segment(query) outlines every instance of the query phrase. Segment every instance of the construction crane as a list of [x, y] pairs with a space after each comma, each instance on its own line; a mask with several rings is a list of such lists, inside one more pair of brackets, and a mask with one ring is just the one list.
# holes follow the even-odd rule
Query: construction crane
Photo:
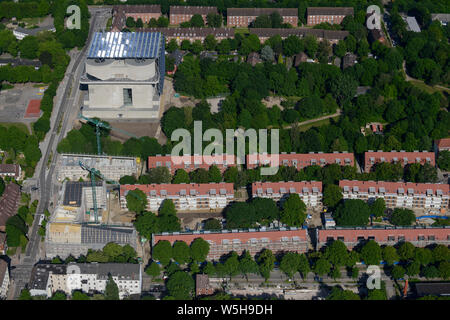
[[95, 224], [99, 223], [98, 222], [98, 211], [96, 195], [96, 181], [95, 176], [97, 176], [103, 180], [109, 183], [115, 184], [119, 184], [118, 182], [106, 179], [100, 172], [100, 171], [94, 168], [91, 168], [86, 165], [81, 161], [79, 161], [79, 164], [81, 168], [89, 172], [90, 173], [90, 177], [92, 190], [93, 206], [94, 210], [94, 214]]
[[124, 130], [116, 128], [111, 127], [110, 125], [97, 119], [92, 118], [88, 118], [80, 114], [79, 113], [78, 118], [81, 119], [85, 120], [90, 123], [91, 123], [96, 126], [96, 131], [97, 147], [98, 155], [102, 155], [101, 149], [100, 134], [100, 128], [105, 128], [105, 129], [117, 131], [123, 133], [128, 136], [135, 138], [137, 138], [137, 136]]

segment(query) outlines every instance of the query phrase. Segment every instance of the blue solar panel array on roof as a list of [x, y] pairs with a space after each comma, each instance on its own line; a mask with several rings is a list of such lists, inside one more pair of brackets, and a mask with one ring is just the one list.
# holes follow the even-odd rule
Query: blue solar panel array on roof
[[158, 57], [161, 44], [161, 33], [157, 32], [96, 32], [91, 43], [88, 54], [88, 58], [154, 58]]

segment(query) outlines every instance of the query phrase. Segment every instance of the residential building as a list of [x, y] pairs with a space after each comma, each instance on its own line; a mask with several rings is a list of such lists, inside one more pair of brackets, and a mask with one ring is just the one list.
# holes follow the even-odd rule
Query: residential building
[[141, 162], [140, 158], [131, 157], [115, 156], [92, 155], [72, 154], [60, 154], [58, 158], [57, 171], [57, 177], [58, 181], [62, 181], [66, 179], [74, 181], [77, 181], [81, 178], [87, 180], [89, 179], [89, 172], [80, 167], [80, 161], [87, 166], [99, 170], [104, 177], [109, 180], [117, 181], [122, 177], [126, 175], [137, 175], [139, 171]]
[[123, 263], [70, 263], [65, 265], [45, 264], [38, 264], [33, 269], [30, 284], [30, 292], [33, 296], [40, 295], [51, 297], [56, 291], [61, 291], [70, 296], [74, 290], [80, 290], [86, 293], [104, 293], [110, 275], [118, 286], [120, 299], [135, 294], [141, 294], [142, 282], [142, 269], [139, 264]]
[[9, 287], [10, 281], [9, 271], [8, 264], [5, 260], [1, 259], [0, 260], [0, 300], [6, 299]]
[[165, 71], [165, 40], [163, 34], [156, 32], [95, 32], [93, 36], [87, 54], [84, 71], [80, 79], [80, 83], [86, 92], [85, 98], [82, 109], [82, 115], [89, 118], [96, 117], [103, 119], [155, 119], [159, 118], [160, 97], [163, 91]]
[[261, 43], [263, 43], [272, 36], [279, 35], [284, 39], [292, 35], [302, 38], [306, 37], [310, 35], [316, 37], [318, 41], [326, 40], [333, 44], [337, 43], [339, 40], [343, 40], [349, 35], [349, 31], [331, 30], [318, 29], [306, 28], [249, 28], [249, 33], [257, 35]]
[[342, 69], [346, 69], [346, 68], [354, 66], [357, 62], [357, 57], [355, 54], [351, 53], [346, 53], [343, 58], [342, 61]]
[[177, 211], [190, 211], [201, 210], [206, 211], [225, 208], [230, 202], [234, 200], [234, 191], [232, 183], [212, 183], [198, 184], [193, 183], [189, 184], [162, 184], [140, 185], [121, 185], [120, 190], [120, 202], [122, 210], [127, 208], [127, 197], [128, 191], [138, 189], [142, 191], [146, 194], [148, 203], [146, 208], [153, 212], [157, 212], [164, 200], [171, 199], [173, 202]]
[[284, 23], [290, 24], [296, 28], [298, 24], [298, 8], [227, 8], [227, 27], [247, 27], [256, 20], [257, 17], [263, 15], [270, 15], [275, 12], [278, 12], [282, 18]]
[[346, 16], [353, 16], [354, 12], [353, 7], [307, 7], [307, 26], [313, 26], [321, 23], [340, 24]]
[[161, 16], [161, 5], [117, 5], [113, 7], [113, 12], [112, 31], [116, 32], [121, 31], [126, 26], [126, 22], [127, 18], [132, 17], [136, 22], [139, 18], [144, 23], [148, 24], [152, 18], [157, 19]]
[[184, 22], [189, 22], [193, 15], [197, 14], [201, 15], [204, 21], [205, 25], [207, 24], [207, 15], [211, 13], [218, 14], [217, 7], [209, 6], [170, 6], [169, 10], [170, 16], [170, 25], [178, 25]]
[[164, 156], [160, 155], [153, 156], [149, 156], [147, 162], [148, 170], [159, 167], [167, 167], [172, 175], [179, 169], [182, 169], [188, 172], [201, 168], [208, 170], [211, 165], [216, 165], [222, 173], [230, 166], [236, 166], [236, 156], [232, 155], [220, 154], [208, 156], [184, 155], [186, 156], [172, 156], [168, 154]]
[[163, 34], [167, 41], [175, 39], [179, 45], [180, 45], [183, 40], [188, 40], [191, 42], [198, 40], [203, 42], [208, 35], [213, 35], [218, 42], [224, 39], [230, 38], [234, 38], [234, 29], [230, 28], [193, 28], [195, 27], [187, 28], [179, 28], [170, 27], [166, 28], [149, 28], [143, 29], [143, 31], [152, 32], [159, 32]]
[[152, 247], [156, 245], [159, 241], [167, 240], [172, 244], [176, 241], [183, 241], [189, 245], [197, 238], [202, 238], [210, 244], [210, 249], [207, 258], [209, 260], [218, 260], [222, 255], [227, 254], [231, 251], [235, 251], [240, 255], [246, 250], [253, 256], [265, 249], [269, 249], [275, 254], [287, 251], [302, 253], [306, 252], [309, 248], [309, 239], [307, 229], [300, 229], [293, 227], [289, 228], [269, 229], [263, 227], [259, 229], [237, 230], [224, 230], [216, 232], [210, 231], [196, 231], [187, 233], [181, 232], [156, 234], [152, 235]]
[[403, 19], [406, 23], [406, 30], [418, 33], [416, 32], [421, 32], [420, 26], [419, 26], [417, 21], [415, 17], [413, 16], [407, 16], [409, 17], [404, 17]]
[[359, 244], [369, 240], [375, 240], [380, 246], [387, 245], [393, 246], [401, 242], [409, 242], [418, 247], [425, 247], [434, 244], [441, 244], [446, 246], [450, 245], [450, 227], [363, 227], [351, 228], [335, 227], [337, 228], [316, 229], [316, 250], [318, 250], [335, 240], [340, 240], [346, 245], [348, 249], [352, 249]]
[[300, 63], [303, 63], [307, 61], [308, 57], [304, 52], [300, 52], [299, 54], [296, 54], [293, 56], [294, 60], [294, 66], [296, 67], [300, 65]]
[[300, 198], [305, 204], [308, 207], [312, 207], [316, 208], [322, 206], [322, 182], [310, 181], [295, 182], [289, 181], [291, 182], [256, 182], [252, 183], [252, 197], [269, 198], [275, 201], [283, 201], [291, 194], [298, 194]]
[[48, 223], [46, 228], [45, 247], [46, 257], [50, 259], [58, 256], [64, 259], [70, 255], [77, 257], [80, 255], [86, 255], [89, 249], [96, 250], [101, 250], [108, 242], [114, 242], [122, 246], [127, 244], [136, 249], [137, 243], [137, 235], [136, 230], [132, 227], [123, 227], [101, 226], [72, 223]]
[[436, 211], [440, 210], [441, 214], [447, 212], [449, 206], [450, 188], [449, 184], [414, 183], [374, 181], [340, 180], [339, 185], [343, 192], [343, 199], [360, 199], [370, 203], [374, 201], [378, 198], [384, 198], [387, 208], [397, 208], [422, 209]]
[[433, 22], [434, 21], [436, 20], [440, 22], [443, 26], [447, 26], [447, 25], [450, 20], [450, 14], [438, 13], [434, 14], [431, 14], [431, 18]]
[[0, 164], [0, 177], [11, 177], [15, 179], [20, 179], [21, 175], [21, 168], [19, 164]]
[[214, 292], [214, 288], [211, 287], [209, 281], [209, 276], [206, 274], [196, 274], [196, 296], [203, 296], [212, 295]]
[[2, 196], [0, 198], [0, 232], [5, 232], [6, 228], [6, 223], [9, 218], [16, 214], [18, 209], [21, 195], [20, 186], [14, 183], [10, 183], [6, 185], [6, 186]]
[[450, 138], [442, 138], [444, 139], [439, 139], [434, 141], [434, 148], [436, 153], [443, 151], [450, 151]]
[[253, 66], [254, 66], [259, 63], [261, 63], [263, 62], [260, 56], [257, 52], [252, 52], [248, 55], [247, 59], [247, 63], [248, 63]]
[[408, 164], [419, 163], [423, 166], [426, 162], [432, 166], [435, 166], [435, 155], [433, 152], [423, 151], [405, 152], [403, 149], [399, 152], [394, 150], [390, 152], [384, 152], [380, 150], [376, 152], [370, 150], [367, 152], [365, 152], [364, 159], [364, 168], [365, 172], [369, 172], [375, 164], [384, 162], [395, 163], [399, 163], [403, 166]]
[[2, 232], [0, 232], [0, 256], [2, 255], [6, 255], [7, 250], [6, 233]]
[[247, 169], [252, 169], [257, 167], [266, 165], [275, 166], [292, 166], [298, 169], [313, 165], [318, 165], [323, 166], [331, 164], [347, 165], [354, 166], [354, 154], [349, 152], [341, 152], [325, 153], [319, 152], [317, 153], [311, 152], [307, 154], [287, 153], [282, 153], [277, 155], [269, 154], [248, 154], [246, 157], [246, 163]]
[[36, 28], [28, 29], [20, 27], [17, 27], [17, 28], [13, 30], [13, 34], [16, 38], [17, 40], [21, 40], [27, 36], [36, 36], [38, 33], [48, 31], [52, 32], [56, 32], [55, 26], [51, 25], [46, 25], [48, 26], [44, 26]]
[[373, 42], [378, 41], [381, 43], [386, 45], [386, 39], [382, 30], [378, 29], [373, 29], [369, 31], [369, 37], [372, 43]]

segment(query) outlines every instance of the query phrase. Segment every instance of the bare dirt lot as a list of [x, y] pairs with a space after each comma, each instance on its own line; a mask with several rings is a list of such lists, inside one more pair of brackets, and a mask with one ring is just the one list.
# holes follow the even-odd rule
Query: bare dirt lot
[[120, 129], [135, 135], [138, 137], [148, 136], [151, 137], [156, 137], [159, 125], [158, 121], [151, 121], [153, 122], [145, 121], [132, 121], [122, 120], [120, 121], [109, 121], [110, 125], [112, 126], [113, 130], [111, 130], [111, 138], [123, 142], [131, 138], [127, 134], [117, 130], [114, 130], [114, 128]]
[[39, 87], [34, 87], [35, 83], [29, 83], [25, 84], [15, 84], [13, 89], [3, 90], [0, 93], [0, 118], [2, 122], [16, 122], [21, 121], [28, 122], [35, 121], [35, 118], [25, 119], [23, 118], [27, 107], [30, 100], [35, 99], [42, 99], [43, 93], [46, 87], [45, 86]]
[[188, 228], [192, 230], [195, 230], [198, 223], [200, 223], [205, 220], [210, 218], [214, 218], [221, 219], [223, 218], [222, 211], [223, 210], [218, 210], [218, 211], [196, 212], [179, 212], [178, 211], [177, 216], [180, 220], [182, 229]]

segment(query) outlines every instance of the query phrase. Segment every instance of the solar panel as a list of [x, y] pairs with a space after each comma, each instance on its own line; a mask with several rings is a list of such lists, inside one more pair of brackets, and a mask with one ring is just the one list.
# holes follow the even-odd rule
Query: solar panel
[[155, 58], [158, 56], [161, 49], [161, 33], [157, 32], [98, 32], [94, 34], [88, 53], [88, 58]]

